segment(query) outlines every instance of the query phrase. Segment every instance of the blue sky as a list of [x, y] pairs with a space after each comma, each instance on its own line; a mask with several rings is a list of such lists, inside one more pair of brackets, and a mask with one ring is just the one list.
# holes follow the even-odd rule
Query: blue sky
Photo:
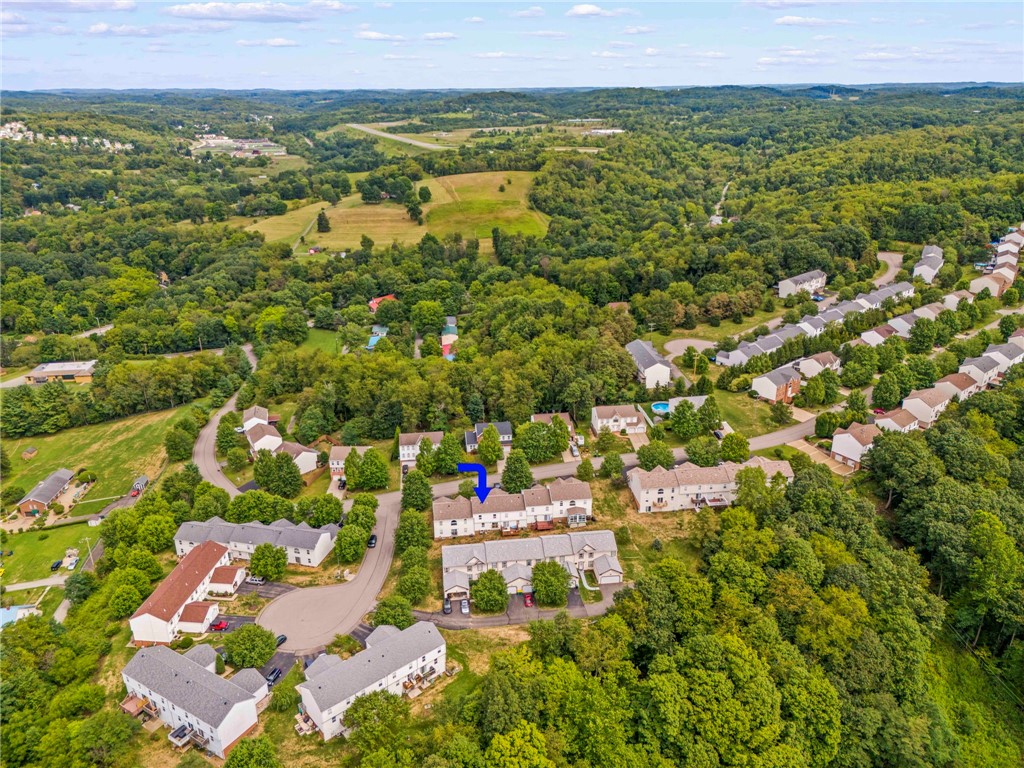
[[149, 2], [145, 0], [4, 0], [0, 20], [3, 35], [2, 82], [3, 89], [216, 87], [221, 88], [513, 88], [517, 87], [702, 85], [821, 82], [848, 83], [1024, 80], [1024, 2], [844, 2], [837, 0], [740, 0], [733, 2], [490, 3], [354, 2], [347, 0], [256, 0], [244, 2]]

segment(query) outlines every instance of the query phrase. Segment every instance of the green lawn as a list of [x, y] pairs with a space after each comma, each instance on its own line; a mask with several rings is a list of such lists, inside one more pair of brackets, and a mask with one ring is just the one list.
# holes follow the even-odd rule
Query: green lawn
[[341, 346], [338, 340], [338, 334], [332, 331], [322, 329], [310, 328], [308, 337], [300, 346], [300, 348], [311, 349], [319, 349], [329, 354], [334, 355], [339, 353]]
[[38, 606], [42, 613], [44, 619], [52, 618], [57, 608], [64, 598], [64, 589], [59, 587], [50, 587]]
[[730, 336], [748, 333], [758, 326], [778, 317], [785, 313], [786, 309], [780, 306], [773, 312], [765, 312], [759, 309], [752, 317], [744, 317], [742, 323], [736, 324], [730, 319], [723, 320], [717, 328], [705, 323], [700, 324], [693, 330], [675, 329], [669, 335], [656, 332], [645, 334], [644, 338], [650, 340], [660, 352], [665, 353], [664, 344], [668, 341], [676, 339], [699, 339], [717, 343]]
[[781, 428], [771, 420], [769, 407], [767, 403], [749, 398], [745, 392], [733, 393], [715, 389], [713, 394], [718, 405], [723, 421], [727, 422], [734, 430], [749, 438], [769, 433]]
[[780, 459], [789, 461], [797, 456], [807, 456], [800, 451], [787, 445], [782, 445], [763, 449], [751, 452], [754, 454], [765, 457], [773, 460]]
[[[97, 499], [121, 496], [129, 491], [133, 480], [141, 474], [147, 474], [151, 480], [158, 476], [166, 460], [163, 439], [169, 425], [191, 406], [183, 406], [177, 409], [147, 413], [115, 421], [60, 431], [54, 434], [4, 441], [6, 450], [12, 461], [12, 471], [5, 483], [14, 483], [28, 490], [55, 470], [63, 467], [77, 472], [81, 468], [87, 468], [96, 474], [97, 482], [82, 502], [76, 506], [73, 514], [94, 514], [105, 505]], [[37, 455], [29, 462], [21, 458], [22, 451], [31, 446], [38, 449]]]
[[47, 578], [51, 575], [50, 566], [57, 559], [63, 557], [67, 548], [76, 546], [80, 551], [80, 556], [86, 557], [87, 548], [82, 539], [88, 536], [92, 545], [96, 543], [98, 536], [98, 529], [89, 527], [82, 523], [9, 535], [6, 543], [3, 547], [5, 551], [14, 550], [14, 555], [3, 558], [4, 574], [4, 582], [10, 584]]

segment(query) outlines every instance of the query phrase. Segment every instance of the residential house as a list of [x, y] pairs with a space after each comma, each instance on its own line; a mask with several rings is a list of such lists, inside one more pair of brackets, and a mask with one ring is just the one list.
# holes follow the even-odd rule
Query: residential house
[[957, 310], [961, 301], [966, 301], [973, 304], [974, 296], [971, 292], [964, 290], [960, 290], [947, 294], [943, 299], [943, 304], [946, 309], [953, 311]]
[[996, 245], [995, 252], [997, 256], [1006, 254], [1011, 255], [1019, 255], [1020, 251], [1020, 245], [1014, 242], [1005, 240], [1000, 242]]
[[824, 288], [827, 281], [827, 276], [822, 270], [814, 270], [781, 280], [778, 284], [778, 295], [781, 299], [805, 290], [812, 295]]
[[837, 373], [841, 372], [841, 361], [832, 351], [825, 351], [808, 357], [795, 363], [797, 369], [804, 378], [809, 379], [825, 370], [831, 370]]
[[[205, 631], [206, 627], [218, 614], [217, 603], [209, 603], [205, 605], [213, 573], [217, 568], [230, 565], [229, 548], [215, 541], [203, 541], [189, 550], [175, 568], [157, 587], [129, 619], [134, 645], [170, 644], [181, 631]], [[191, 608], [183, 618], [183, 612], [193, 603], [199, 603], [197, 607]], [[198, 630], [194, 628], [199, 621], [206, 621]], [[179, 626], [184, 621], [189, 625], [188, 629]]]
[[747, 342], [741, 342], [735, 350], [727, 351], [723, 350], [716, 353], [716, 363], [726, 367], [740, 366], [745, 365], [754, 354], [759, 354], [764, 351], [755, 347], [751, 344]]
[[246, 577], [246, 569], [242, 566], [221, 566], [214, 570], [211, 577], [209, 587], [209, 594], [217, 596], [229, 596], [234, 594], [241, 585]]
[[910, 313], [920, 319], [936, 320], [941, 312], [945, 310], [943, 303], [935, 302], [930, 304], [921, 306]]
[[242, 423], [243, 431], [247, 431], [258, 425], [270, 425], [268, 410], [261, 406], [255, 405], [243, 411]]
[[965, 373], [973, 378], [978, 383], [981, 388], [985, 388], [991, 385], [995, 380], [999, 373], [999, 362], [995, 359], [986, 355], [965, 359], [959, 368], [959, 372]]
[[995, 271], [998, 271], [1000, 267], [1007, 266], [1012, 268], [1018, 266], [1019, 256], [1017, 253], [1006, 252], [996, 256], [994, 261]]
[[329, 455], [329, 469], [333, 480], [340, 478], [345, 479], [345, 461], [350, 453], [355, 451], [362, 456], [371, 446], [332, 446]]
[[250, 446], [251, 452], [254, 456], [259, 450], [267, 450], [273, 453], [281, 446], [284, 441], [282, 437], [276, 428], [269, 425], [257, 423], [257, 424], [245, 432], [245, 436]]
[[319, 457], [319, 452], [295, 442], [287, 441], [283, 441], [274, 453], [285, 453], [289, 455], [299, 469], [300, 475], [305, 476], [317, 469]]
[[896, 332], [897, 335], [904, 339], [909, 339], [911, 330], [913, 326], [919, 318], [912, 313], [907, 313], [891, 319], [888, 323]]
[[915, 292], [913, 285], [909, 282], [905, 281], [901, 281], [890, 286], [893, 293], [893, 298], [897, 300], [911, 298]]
[[985, 351], [984, 356], [991, 358], [997, 362], [998, 366], [997, 370], [1000, 375], [1005, 373], [1011, 367], [1024, 361], [1024, 350], [1014, 343], [1006, 343], [997, 345], [990, 345]]
[[991, 276], [1001, 276], [1007, 280], [1009, 284], [1008, 287], [1017, 279], [1018, 273], [1018, 268], [1016, 263], [1009, 264], [997, 265], [993, 271]]
[[1008, 338], [1008, 342], [1016, 345], [1024, 351], [1024, 328], [1019, 328], [1012, 332]]
[[35, 486], [24, 496], [19, 500], [17, 506], [20, 513], [28, 515], [38, 515], [46, 512], [48, 506], [67, 489], [75, 475], [73, 471], [62, 468], [53, 472]]
[[383, 296], [371, 299], [368, 303], [369, 309], [371, 313], [376, 313], [381, 304], [387, 301], [393, 301], [397, 300], [395, 294], [388, 294]]
[[278, 520], [268, 525], [256, 521], [244, 523], [229, 523], [216, 516], [204, 521], [188, 521], [181, 524], [174, 537], [176, 555], [186, 557], [198, 547], [212, 541], [227, 548], [232, 559], [250, 560], [256, 547], [261, 544], [268, 544], [285, 549], [289, 564], [318, 567], [333, 550], [340, 523], [314, 528], [303, 522], [296, 524], [284, 519]]
[[487, 570], [495, 570], [503, 574], [509, 593], [532, 592], [532, 568], [540, 562], [558, 562], [570, 573], [570, 586], [577, 586], [582, 572], [593, 570], [598, 584], [622, 583], [622, 570], [617, 558], [617, 547], [613, 533], [606, 530], [596, 530], [527, 538], [515, 538], [456, 545], [442, 546], [442, 577], [445, 596], [455, 599], [469, 595], [469, 584]]
[[939, 416], [948, 406], [952, 399], [947, 393], [940, 389], [932, 388], [912, 391], [903, 401], [903, 408], [917, 417], [921, 428], [926, 429], [936, 422]]
[[434, 431], [430, 432], [400, 433], [399, 438], [399, 460], [403, 463], [414, 463], [419, 455], [421, 443], [425, 439], [429, 440], [434, 450], [438, 448], [444, 435], [443, 431]]
[[912, 413], [902, 408], [898, 408], [876, 417], [874, 424], [880, 429], [887, 431], [897, 431], [905, 433], [911, 432], [919, 428], [919, 421]]
[[160, 720], [172, 729], [169, 738], [177, 746], [194, 745], [223, 759], [240, 739], [252, 732], [257, 726], [257, 703], [266, 696], [265, 689], [253, 691], [255, 683], [252, 673], [263, 678], [256, 670], [242, 670], [230, 679], [223, 678], [208, 666], [194, 660], [198, 658], [205, 660], [209, 653], [198, 650], [207, 646], [197, 646], [182, 655], [166, 647], [158, 646], [139, 650], [123, 669], [122, 678], [128, 694], [119, 707], [132, 717], [144, 713]]
[[1012, 280], [1008, 279], [1005, 275], [992, 273], [994, 274], [983, 275], [972, 280], [969, 289], [975, 295], [979, 294], [982, 290], [987, 289], [993, 297], [998, 297], [1002, 295], [1004, 291], [1012, 285]]
[[896, 334], [896, 330], [891, 324], [884, 324], [864, 332], [859, 336], [868, 346], [875, 347], [879, 346], [888, 338]]
[[794, 397], [800, 390], [801, 377], [799, 372], [791, 366], [783, 366], [753, 379], [751, 387], [760, 397], [773, 404], [777, 402], [791, 403]]
[[511, 446], [513, 438], [513, 429], [510, 422], [504, 421], [503, 422], [483, 423], [478, 423], [474, 425], [474, 429], [465, 433], [465, 443], [467, 452], [475, 452], [479, 446], [479, 441], [487, 427], [493, 424], [498, 433], [501, 444], [507, 451]]
[[625, 345], [625, 349], [633, 359], [637, 370], [637, 378], [648, 390], [660, 386], [667, 386], [671, 381], [671, 367], [668, 361], [654, 349], [653, 345], [648, 341], [637, 339]]
[[67, 383], [83, 384], [92, 382], [94, 371], [97, 361], [93, 359], [79, 362], [53, 362], [40, 364], [24, 376], [27, 384], [39, 384], [59, 381]]
[[842, 323], [845, 316], [844, 313], [839, 311], [833, 307], [818, 315], [826, 324], [837, 323]]
[[305, 670], [305, 681], [295, 686], [302, 700], [302, 711], [311, 719], [325, 741], [347, 732], [343, 724], [344, 712], [361, 696], [380, 691], [401, 696], [425, 686], [446, 670], [446, 642], [432, 623], [420, 621], [402, 631], [391, 625], [380, 625], [367, 636], [365, 650], [345, 659], [333, 654], [320, 655]]
[[936, 381], [934, 386], [943, 391], [952, 398], [964, 400], [983, 389], [979, 382], [966, 373], [957, 372], [946, 376]]
[[919, 278], [928, 284], [931, 284], [938, 272], [944, 264], [943, 252], [942, 248], [932, 245], [927, 245], [923, 250], [921, 257], [915, 265], [912, 273], [914, 278]]
[[499, 489], [492, 490], [483, 503], [475, 496], [469, 499], [461, 496], [436, 499], [433, 504], [434, 539], [460, 537], [498, 531], [505, 533], [529, 530], [547, 530], [558, 524], [573, 527], [584, 525], [592, 516], [592, 492], [589, 484], [574, 478], [560, 478], [547, 485], [538, 485], [516, 494], [511, 494]]
[[704, 404], [707, 399], [707, 396], [684, 396], [671, 398], [667, 401], [669, 406], [668, 414], [671, 414], [681, 402], [688, 402], [696, 412]]
[[805, 315], [797, 325], [808, 337], [815, 337], [821, 334], [824, 330], [827, 324], [825, 320], [818, 316]]
[[881, 434], [881, 430], [874, 424], [861, 424], [854, 422], [847, 428], [837, 430], [833, 436], [830, 457], [839, 462], [856, 469], [861, 467], [863, 457], [870, 449], [875, 438]]
[[649, 471], [636, 467], [627, 472], [627, 482], [639, 511], [644, 513], [696, 509], [706, 506], [719, 508], [728, 506], [735, 501], [738, 488], [737, 473], [744, 468], [760, 467], [769, 479], [780, 473], [788, 482], [793, 480], [793, 472], [788, 462], [771, 460], [756, 456], [741, 464], [729, 462], [713, 467], [699, 467], [689, 462], [670, 470], [659, 467]]
[[599, 434], [602, 428], [607, 427], [611, 432], [616, 434], [624, 432], [627, 434], [646, 433], [647, 422], [643, 414], [637, 406], [632, 404], [614, 405], [596, 406], [592, 408], [591, 419], [591, 428], [595, 435]]
[[571, 440], [575, 440], [575, 427], [572, 419], [568, 413], [541, 413], [531, 415], [530, 421], [536, 423], [542, 423], [551, 424], [553, 417], [558, 417], [566, 426]]
[[[1000, 241], [1004, 243], [1011, 243], [1017, 245], [1019, 248], [1024, 247], [1024, 235], [1019, 231], [1014, 231], [1002, 237]], [[1020, 228], [1024, 230], [1024, 225]]]

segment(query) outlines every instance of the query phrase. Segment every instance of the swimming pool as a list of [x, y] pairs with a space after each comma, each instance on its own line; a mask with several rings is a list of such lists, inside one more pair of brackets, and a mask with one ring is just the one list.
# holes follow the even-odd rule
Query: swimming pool
[[652, 403], [651, 408], [652, 412], [659, 415], [664, 415], [669, 413], [670, 407], [668, 402], [660, 401], [662, 402], [658, 402]]

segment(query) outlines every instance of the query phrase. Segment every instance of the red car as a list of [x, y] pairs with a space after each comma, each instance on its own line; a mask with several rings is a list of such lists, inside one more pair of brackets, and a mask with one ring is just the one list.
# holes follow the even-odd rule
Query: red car
[[216, 632], [225, 631], [228, 627], [228, 622], [225, 620], [220, 620], [210, 625], [209, 630]]
[[524, 596], [524, 603], [525, 607], [534, 607], [534, 599], [532, 593], [525, 593]]
[[135, 497], [139, 496], [141, 490], [137, 489], [133, 489], [130, 495], [131, 497]]
[[886, 413], [887, 412], [883, 409], [879, 408], [875, 408], [873, 412], [877, 415], [881, 415]]

